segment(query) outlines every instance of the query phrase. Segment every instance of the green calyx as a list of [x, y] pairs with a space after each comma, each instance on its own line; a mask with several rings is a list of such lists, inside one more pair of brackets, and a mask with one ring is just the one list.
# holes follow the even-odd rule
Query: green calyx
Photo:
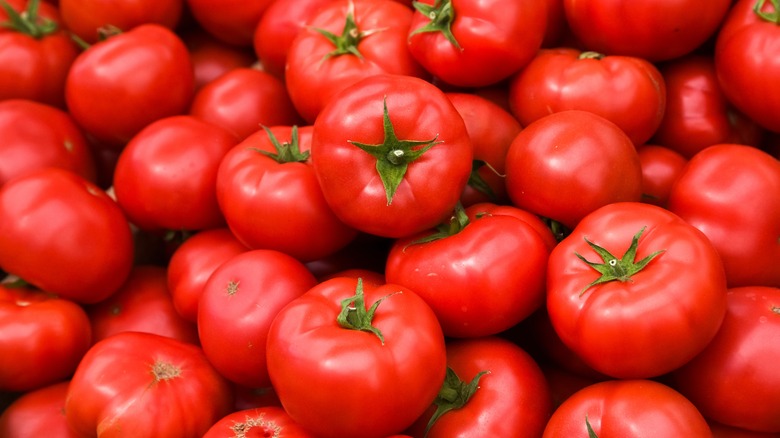
[[498, 173], [488, 163], [482, 160], [473, 160], [472, 165], [472, 169], [467, 184], [480, 193], [486, 196], [490, 201], [494, 202], [498, 201], [496, 194], [479, 173], [479, 170], [484, 167], [489, 167], [494, 173]]
[[763, 11], [764, 6], [767, 0], [757, 0], [753, 8], [754, 13], [758, 15], [762, 19], [769, 22], [776, 24], [780, 24], [780, 0], [770, 0], [772, 7], [772, 11], [770, 12]]
[[322, 60], [323, 61], [331, 57], [350, 54], [362, 59], [362, 54], [358, 51], [358, 46], [362, 39], [382, 29], [376, 29], [365, 31], [359, 30], [354, 17], [354, 4], [349, 2], [348, 12], [345, 19], [345, 23], [341, 34], [337, 35], [323, 29], [315, 28], [313, 29], [321, 34], [329, 40], [336, 48], [327, 54]]
[[439, 225], [434, 233], [413, 241], [408, 245], [421, 244], [431, 242], [449, 237], [459, 233], [470, 223], [470, 221], [461, 203], [459, 201], [456, 206], [453, 214], [448, 221]]
[[586, 415], [585, 420], [587, 432], [588, 432], [588, 437], [591, 438], [598, 438], [598, 436], [593, 429], [589, 421], [587, 414]]
[[293, 125], [291, 135], [291, 141], [282, 143], [278, 140], [271, 130], [267, 126], [262, 126], [275, 149], [276, 153], [255, 148], [249, 148], [268, 157], [281, 164], [295, 162], [304, 162], [310, 157], [310, 151], [301, 152], [299, 142], [298, 127]]
[[25, 34], [37, 39], [40, 39], [57, 31], [59, 26], [55, 21], [45, 18], [39, 17], [38, 12], [40, 0], [30, 0], [27, 5], [26, 9], [22, 12], [18, 12], [4, 0], [0, 0], [0, 5], [8, 16], [8, 20], [0, 24], [0, 26]]
[[579, 54], [578, 58], [579, 60], [586, 59], [594, 59], [599, 60], [604, 59], [605, 55], [601, 53], [593, 51], [585, 51]]
[[386, 96], [383, 101], [383, 123], [384, 139], [382, 144], [368, 144], [352, 141], [348, 142], [376, 158], [376, 168], [384, 187], [387, 201], [387, 205], [391, 205], [395, 193], [406, 173], [409, 164], [419, 158], [434, 145], [441, 142], [437, 141], [438, 135], [430, 140], [417, 141], [413, 140], [398, 140], [388, 113]]
[[639, 261], [635, 261], [638, 243], [638, 241], [647, 227], [643, 227], [633, 236], [631, 244], [623, 256], [619, 259], [602, 247], [595, 244], [586, 238], [584, 239], [588, 244], [602, 259], [601, 263], [588, 261], [581, 255], [575, 252], [576, 256], [601, 274], [599, 278], [587, 285], [580, 293], [580, 297], [590, 288], [594, 286], [616, 280], [623, 282], [632, 281], [632, 276], [643, 269], [656, 257], [665, 250], [656, 251]]
[[384, 337], [380, 330], [372, 325], [372, 321], [376, 311], [380, 303], [387, 298], [402, 291], [384, 296], [372, 304], [370, 308], [366, 309], [363, 287], [362, 278], [358, 278], [355, 295], [341, 301], [341, 310], [337, 318], [337, 322], [341, 328], [371, 332], [378, 337], [383, 346], [385, 342]]
[[427, 32], [441, 32], [445, 37], [452, 44], [459, 50], [463, 50], [452, 32], [452, 24], [455, 18], [455, 12], [453, 8], [451, 0], [435, 0], [433, 5], [422, 3], [418, 1], [413, 2], [414, 8], [419, 12], [430, 19], [427, 24], [413, 31], [410, 35]]
[[449, 411], [459, 409], [465, 406], [476, 392], [479, 387], [479, 381], [484, 375], [489, 373], [489, 371], [481, 371], [468, 383], [461, 380], [451, 368], [447, 367], [445, 379], [439, 392], [434, 402], [436, 409], [429, 421], [424, 432], [426, 436], [437, 420]]

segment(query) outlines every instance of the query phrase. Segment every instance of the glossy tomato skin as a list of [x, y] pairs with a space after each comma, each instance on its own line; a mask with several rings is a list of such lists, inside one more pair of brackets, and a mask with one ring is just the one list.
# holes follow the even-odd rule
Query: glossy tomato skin
[[73, 33], [88, 44], [93, 44], [99, 41], [101, 28], [109, 25], [117, 28], [122, 31], [126, 31], [143, 24], [153, 23], [162, 25], [173, 30], [178, 24], [183, 12], [183, 0], [59, 0], [58, 4], [62, 17], [63, 22], [69, 31]]
[[[673, 386], [692, 401], [704, 415], [716, 422], [756, 432], [780, 434], [780, 422], [776, 414], [780, 408], [780, 382], [775, 371], [775, 365], [780, 357], [780, 350], [771, 342], [767, 343], [766, 339], [776, 339], [780, 330], [780, 289], [776, 287], [758, 286], [731, 288], [728, 292], [728, 309], [722, 326], [717, 335], [702, 353], [673, 373]], [[725, 380], [719, 376], [729, 376]]]
[[563, 47], [540, 50], [528, 64], [511, 79], [509, 99], [512, 112], [523, 126], [553, 112], [576, 109], [593, 112], [617, 124], [631, 139], [635, 146], [643, 144], [655, 133], [665, 113], [666, 99], [666, 89], [664, 79], [657, 67], [645, 59], [631, 56], [610, 56]]
[[54, 166], [70, 170], [93, 182], [96, 182], [96, 164], [91, 150], [83, 133], [68, 113], [56, 107], [25, 99], [10, 99], [0, 101], [0, 137], [4, 138], [0, 145], [0, 153], [3, 157], [0, 167], [0, 186], [11, 178], [41, 167]]
[[620, 0], [564, 0], [564, 12], [571, 31], [586, 49], [608, 54], [635, 56], [654, 62], [670, 60], [692, 52], [701, 46], [717, 32], [722, 20], [728, 12], [732, 2], [728, 0], [716, 0], [708, 3], [706, 9], [696, 0], [644, 0], [631, 2]]
[[[724, 268], [716, 249], [702, 232], [667, 210], [645, 203], [613, 203], [591, 213], [553, 250], [549, 259], [547, 281], [547, 308], [551, 323], [563, 342], [595, 370], [616, 378], [650, 378], [670, 372], [689, 361], [711, 341], [721, 325], [726, 309], [726, 280]], [[590, 285], [601, 277], [598, 271], [577, 256], [579, 254], [590, 262], [604, 263], [588, 240], [621, 260], [640, 230], [634, 260], [639, 262], [657, 251], [661, 251], [640, 270], [624, 279]]]
[[284, 408], [295, 421], [320, 437], [349, 437], [378, 438], [401, 432], [410, 425], [430, 406], [442, 384], [446, 369], [446, 358], [444, 338], [435, 315], [424, 301], [409, 289], [393, 284], [363, 285], [365, 305], [369, 307], [382, 298], [375, 311], [371, 324], [383, 334], [384, 345], [376, 334], [366, 331], [343, 328], [336, 321], [342, 309], [342, 300], [356, 297], [357, 279], [341, 277], [322, 282], [285, 307], [274, 320], [268, 335], [268, 368], [272, 383]]
[[131, 222], [143, 230], [197, 230], [224, 226], [224, 218], [219, 208], [215, 187], [218, 167], [225, 154], [240, 140], [226, 129], [189, 115], [177, 115], [158, 120], [143, 128], [122, 150], [115, 167], [113, 185], [117, 201]]
[[150, 123], [162, 118], [185, 113], [191, 100], [194, 87], [194, 73], [187, 49], [179, 36], [169, 29], [159, 24], [144, 24], [95, 44], [78, 56], [69, 70], [65, 85], [65, 98], [70, 113], [83, 129], [99, 141], [121, 149], [133, 136]]
[[234, 46], [252, 47], [254, 31], [260, 19], [273, 0], [266, 0], [247, 1], [242, 0], [185, 0], [185, 3], [197, 24], [218, 39]]
[[0, 390], [22, 392], [41, 388], [68, 378], [90, 346], [91, 332], [89, 320], [84, 309], [74, 302], [28, 288], [13, 288], [4, 285], [0, 287], [0, 331], [2, 335], [0, 343], [0, 355], [5, 358], [0, 366]]
[[283, 438], [315, 438], [317, 437], [294, 422], [282, 407], [268, 406], [237, 411], [225, 416], [211, 427], [202, 438], [223, 438], [237, 436], [265, 436]]
[[69, 428], [64, 412], [65, 399], [69, 383], [68, 381], [63, 381], [29, 391], [21, 395], [0, 414], [0, 436], [7, 438], [24, 438], [36, 436], [46, 436], [52, 438], [78, 438], [77, 434]]
[[4, 271], [14, 274], [42, 290], [82, 303], [95, 303], [108, 297], [122, 285], [130, 272], [134, 257], [133, 238], [127, 219], [115, 201], [99, 188], [76, 174], [62, 169], [47, 167], [14, 179], [0, 188], [0, 266]]
[[216, 422], [230, 412], [232, 403], [231, 388], [222, 376], [217, 373], [197, 346], [154, 334], [134, 332], [125, 332], [109, 337], [90, 348], [79, 365], [71, 380], [66, 398], [65, 411], [68, 423], [81, 436], [196, 436], [201, 436]]
[[684, 168], [688, 161], [684, 156], [672, 149], [664, 146], [653, 144], [645, 144], [638, 147], [637, 150], [642, 170], [642, 201], [663, 207], [667, 205], [669, 195], [676, 180], [682, 173]]
[[[463, 119], [443, 92], [428, 82], [413, 77], [392, 75], [379, 75], [365, 79], [342, 91], [334, 101], [323, 110], [314, 125], [312, 141], [312, 163], [326, 200], [338, 218], [347, 224], [361, 231], [379, 236], [394, 238], [405, 236], [434, 227], [450, 215], [466, 184], [472, 168], [473, 150]], [[409, 164], [390, 202], [377, 171], [377, 158], [356, 146], [355, 142], [379, 146], [387, 139], [383, 127], [383, 101], [387, 106], [387, 114], [397, 139], [433, 144], [426, 152]]]
[[780, 270], [777, 263], [780, 257], [780, 162], [766, 152], [750, 146], [735, 144], [721, 144], [708, 147], [692, 157], [671, 191], [668, 204], [670, 210], [704, 233], [717, 249], [723, 261], [730, 287], [757, 285], [780, 287]]
[[[445, 2], [450, 4], [454, 15], [450, 28], [457, 45], [453, 44], [442, 31], [426, 32], [417, 31], [431, 22], [431, 16], [416, 10], [409, 30], [408, 43], [409, 50], [416, 60], [435, 77], [448, 84], [459, 87], [480, 87], [495, 84], [515, 73], [530, 61], [544, 40], [547, 20], [547, 6], [545, 1], [518, 0], [514, 2], [462, 0], [454, 0]], [[434, 0], [425, 0], [418, 2], [430, 6], [435, 4]]]
[[235, 68], [250, 67], [257, 62], [257, 58], [251, 49], [232, 45], [218, 39], [199, 27], [178, 31], [188, 48], [194, 72], [195, 92], [212, 80]]
[[628, 136], [614, 123], [592, 112], [580, 110], [567, 110], [545, 116], [526, 126], [515, 138], [510, 146], [506, 160], [506, 178], [507, 190], [512, 204], [520, 208], [561, 223], [571, 229], [587, 214], [602, 206], [615, 202], [639, 201], [641, 197], [641, 165], [635, 147]]
[[300, 162], [279, 160], [265, 154], [278, 154], [271, 136], [281, 145], [292, 146], [294, 129], [297, 133], [297, 148], [302, 155], [311, 153], [313, 126], [298, 127], [281, 125], [269, 128], [270, 134], [262, 129], [249, 136], [231, 149], [222, 160], [218, 170], [216, 184], [217, 198], [228, 226], [238, 240], [248, 247], [255, 249], [272, 249], [280, 251], [307, 262], [329, 256], [346, 246], [356, 237], [357, 231], [340, 220], [327, 203], [317, 179], [311, 154]]
[[588, 436], [586, 418], [596, 436], [605, 437], [616, 437], [671, 436], [698, 438], [712, 437], [712, 433], [705, 419], [695, 406], [681, 394], [668, 386], [652, 380], [611, 380], [593, 384], [578, 391], [562, 403], [553, 414], [544, 431], [543, 438], [549, 438], [567, 436]]

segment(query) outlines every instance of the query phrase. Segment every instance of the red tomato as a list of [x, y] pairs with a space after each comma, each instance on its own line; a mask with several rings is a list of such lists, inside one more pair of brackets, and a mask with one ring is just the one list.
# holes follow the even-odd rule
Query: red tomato
[[303, 261], [310, 261], [331, 255], [345, 246], [356, 237], [357, 231], [343, 223], [334, 213], [326, 201], [316, 177], [311, 158], [312, 127], [279, 126], [256, 132], [231, 149], [219, 165], [216, 184], [217, 198], [228, 225], [238, 240], [253, 249], [273, 249], [286, 253]]
[[672, 149], [659, 145], [646, 144], [639, 146], [637, 150], [642, 170], [642, 201], [664, 207], [666, 206], [673, 185], [681, 174], [688, 161], [684, 156]]
[[133, 268], [128, 279], [121, 288], [108, 299], [87, 307], [92, 326], [94, 343], [120, 332], [132, 331], [152, 333], [173, 338], [190, 343], [198, 343], [198, 334], [196, 325], [180, 316], [174, 308], [172, 298], [167, 286], [167, 272], [165, 267], [150, 265], [138, 265]]
[[710, 421], [708, 422], [713, 433], [713, 438], [777, 438], [777, 434], [773, 433], [767, 433], [757, 432], [735, 427], [724, 425]]
[[561, 223], [571, 229], [585, 216], [600, 207], [615, 202], [640, 200], [642, 179], [641, 166], [636, 150], [630, 139], [616, 124], [592, 112], [579, 110], [567, 110], [548, 115], [526, 126], [515, 138], [510, 146], [506, 160], [506, 181], [508, 194], [513, 204], [520, 208]]
[[452, 219], [438, 228], [396, 240], [388, 256], [385, 274], [388, 282], [405, 286], [419, 294], [434, 310], [445, 335], [449, 337], [477, 337], [497, 334], [517, 324], [543, 305], [545, 293], [545, 271], [550, 250], [536, 229], [526, 222], [511, 215], [491, 212], [495, 205], [479, 204], [464, 210], [458, 209]]
[[116, 164], [113, 185], [117, 201], [132, 223], [144, 230], [198, 230], [223, 226], [225, 222], [217, 200], [216, 189], [217, 171], [221, 161], [230, 149], [240, 140], [225, 129], [192, 116], [180, 115], [162, 118], [145, 127], [131, 139], [122, 151]]
[[414, 58], [435, 77], [448, 84], [460, 87], [480, 87], [494, 84], [509, 77], [527, 64], [541, 46], [545, 36], [548, 6], [544, 0], [516, 0], [509, 2], [498, 0], [422, 0], [413, 2], [416, 11], [408, 34], [408, 48]]
[[378, 75], [363, 80], [342, 91], [323, 111], [315, 122], [311, 149], [313, 166], [326, 200], [338, 217], [348, 225], [365, 232], [391, 238], [407, 236], [436, 226], [450, 215], [465, 187], [472, 168], [472, 145], [462, 117], [444, 93], [432, 84], [415, 77], [392, 75]]
[[187, 49], [180, 37], [164, 26], [156, 24], [144, 24], [92, 45], [78, 56], [69, 70], [65, 85], [65, 95], [68, 108], [74, 119], [91, 135], [99, 141], [121, 148], [136, 134], [151, 122], [170, 116], [185, 113], [191, 100], [194, 88], [194, 79], [192, 66]]
[[179, 32], [188, 48], [190, 53], [190, 58], [193, 66], [195, 87], [196, 91], [212, 80], [235, 68], [250, 67], [257, 62], [257, 58], [251, 49], [236, 46], [223, 42], [199, 27], [194, 28]]
[[762, 140], [763, 129], [752, 120], [734, 108], [724, 95], [717, 78], [714, 62], [711, 56], [691, 55], [665, 63], [660, 68], [667, 88], [667, 104], [663, 119], [653, 138], [653, 143], [661, 144], [678, 152], [686, 158], [690, 158], [697, 152], [711, 145], [722, 143], [735, 143], [757, 145]]
[[0, 413], [0, 436], [7, 438], [26, 438], [40, 436], [45, 436], [51, 438], [78, 438], [77, 434], [72, 430], [68, 426], [64, 412], [65, 399], [69, 383], [67, 380], [24, 393]]
[[730, 287], [753, 285], [780, 287], [780, 270], [777, 265], [780, 258], [780, 162], [762, 150], [750, 146], [733, 144], [721, 144], [711, 146], [699, 152], [691, 159], [673, 187], [669, 197], [668, 208], [705, 234], [717, 249], [723, 262]]
[[587, 215], [568, 236], [556, 246], [550, 255], [547, 278], [547, 308], [551, 323], [563, 342], [595, 370], [616, 378], [647, 378], [662, 375], [688, 362], [712, 340], [721, 324], [726, 310], [726, 281], [723, 266], [715, 248], [702, 232], [667, 210], [646, 203], [613, 203]]
[[76, 174], [62, 169], [47, 167], [14, 179], [0, 188], [0, 266], [4, 271], [14, 274], [42, 290], [82, 303], [93, 303], [103, 300], [119, 289], [129, 274], [133, 261], [133, 239], [128, 222], [118, 205], [105, 192]]
[[408, 428], [432, 403], [443, 382], [446, 370], [446, 359], [444, 338], [435, 315], [424, 301], [412, 291], [399, 285], [385, 284], [377, 286], [351, 278], [341, 277], [322, 282], [286, 306], [275, 318], [268, 334], [267, 354], [269, 375], [283, 407], [294, 420], [321, 438], [383, 438]]
[[510, 105], [512, 112], [524, 127], [549, 114], [566, 110], [581, 110], [593, 112], [615, 123], [627, 134], [635, 146], [645, 143], [656, 131], [663, 117], [666, 103], [666, 92], [664, 78], [656, 67], [645, 59], [629, 56], [611, 56], [569, 48], [541, 49], [541, 51], [510, 81]]
[[237, 67], [225, 73], [206, 84], [195, 94], [189, 110], [190, 114], [203, 120], [223, 128], [242, 140], [261, 129], [260, 126], [293, 125], [301, 120], [292, 103], [282, 80], [268, 73], [255, 68], [245, 67]]
[[692, 52], [701, 46], [718, 31], [719, 25], [731, 6], [732, 0], [714, 0], [707, 3], [707, 7], [703, 9], [700, 0], [564, 0], [564, 9], [567, 21], [574, 36], [580, 40], [586, 49], [612, 55], [623, 55], [640, 57], [653, 62], [670, 60]]
[[0, 364], [0, 391], [27, 391], [44, 387], [69, 377], [89, 347], [91, 340], [90, 322], [84, 309], [71, 301], [28, 288], [13, 288], [7, 285], [0, 285], [0, 357], [5, 358]]
[[266, 361], [266, 339], [272, 320], [283, 307], [315, 285], [317, 281], [301, 262], [286, 254], [276, 251], [259, 249], [244, 252], [231, 258], [216, 268], [205, 284], [199, 301], [197, 321], [199, 336], [205, 355], [218, 371], [230, 381], [249, 387], [260, 388], [270, 386]]
[[197, 24], [215, 37], [231, 45], [252, 47], [254, 30], [265, 11], [274, 0], [256, 0], [252, 1], [242, 0], [185, 0], [185, 3]]
[[746, 286], [728, 290], [728, 308], [723, 324], [717, 335], [701, 354], [673, 373], [674, 387], [691, 400], [705, 416], [719, 423], [757, 432], [780, 434], [780, 418], [776, 415], [780, 410], [780, 380], [776, 372], [776, 365], [780, 359], [780, 349], [771, 340], [780, 337], [780, 287]]
[[544, 431], [543, 438], [586, 436], [635, 438], [649, 436], [656, 436], [703, 438], [708, 438], [713, 435], [705, 419], [692, 403], [675, 390], [659, 382], [648, 380], [614, 380], [593, 384], [577, 392], [564, 402], [553, 414]]
[[424, 430], [426, 438], [448, 438], [462, 436], [503, 437], [540, 436], [552, 411], [551, 393], [541, 369], [530, 355], [515, 344], [498, 337], [485, 337], [475, 339], [451, 341], [446, 344], [448, 370], [447, 377], [434, 404], [434, 408], [420, 418], [411, 430], [414, 436], [421, 436]]
[[215, 423], [231, 411], [232, 399], [231, 388], [221, 375], [217, 373], [197, 346], [160, 335], [136, 332], [123, 332], [107, 338], [91, 347], [79, 364], [71, 380], [66, 397], [65, 411], [68, 424], [81, 436], [200, 437]]
[[4, 158], [0, 163], [0, 186], [13, 177], [21, 175], [29, 171], [48, 166], [58, 167], [72, 171], [92, 182], [96, 182], [96, 165], [85, 136], [67, 112], [55, 107], [25, 99], [0, 100], [0, 155]]
[[178, 24], [183, 13], [183, 0], [58, 0], [59, 7], [63, 22], [69, 31], [88, 44], [93, 44], [99, 41], [101, 29], [107, 26], [112, 26], [122, 31], [126, 31], [143, 24], [156, 23], [173, 30]]
[[317, 438], [312, 434], [293, 421], [290, 417], [282, 408], [270, 406], [237, 411], [225, 416], [211, 427], [202, 438], [250, 437], [252, 436], [263, 437], [294, 438]]

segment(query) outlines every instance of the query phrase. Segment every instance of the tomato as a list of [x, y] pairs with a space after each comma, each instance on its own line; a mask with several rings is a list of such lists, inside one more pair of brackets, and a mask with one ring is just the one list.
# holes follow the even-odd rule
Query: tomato
[[248, 250], [226, 227], [221, 227], [198, 232], [186, 240], [174, 250], [168, 263], [167, 270], [167, 286], [172, 298], [174, 307], [179, 315], [190, 322], [196, 322], [199, 300], [206, 282], [216, 268], [234, 256]]
[[59, 7], [63, 22], [69, 31], [88, 44], [93, 44], [99, 41], [102, 28], [110, 26], [126, 31], [143, 24], [156, 23], [173, 30], [178, 25], [183, 13], [183, 0], [59, 0]]
[[224, 417], [212, 426], [202, 438], [219, 438], [253, 436], [263, 436], [283, 438], [316, 438], [310, 433], [294, 422], [286, 412], [281, 407], [261, 407], [236, 411]]
[[642, 179], [641, 166], [635, 147], [628, 136], [614, 123], [592, 112], [580, 110], [567, 110], [548, 115], [529, 124], [517, 135], [510, 146], [506, 159], [506, 182], [509, 198], [515, 206], [558, 222], [571, 230], [585, 215], [609, 203], [640, 200]]
[[230, 412], [232, 401], [231, 388], [222, 376], [217, 373], [197, 346], [160, 335], [136, 332], [123, 332], [104, 339], [90, 348], [75, 371], [66, 396], [65, 411], [68, 424], [82, 436], [160, 436], [177, 437], [202, 436], [213, 424]]
[[69, 382], [62, 381], [24, 393], [0, 413], [0, 436], [7, 438], [27, 438], [35, 436], [46, 436], [52, 438], [78, 438], [77, 434], [69, 428], [64, 413], [64, 405]]
[[216, 268], [204, 285], [198, 307], [197, 323], [199, 336], [205, 355], [218, 371], [230, 381], [254, 388], [260, 388], [270, 386], [266, 362], [266, 340], [272, 320], [284, 306], [314, 286], [317, 281], [301, 262], [286, 254], [272, 250], [259, 249], [244, 252], [232, 257]]
[[245, 67], [250, 67], [258, 61], [252, 50], [242, 47], [233, 46], [220, 40], [199, 27], [178, 31], [189, 50], [194, 72], [195, 91], [199, 90], [204, 85], [234, 68]]
[[159, 24], [144, 24], [95, 44], [79, 54], [68, 73], [65, 84], [65, 97], [69, 111], [78, 124], [88, 133], [96, 139], [120, 149], [138, 132], [152, 122], [166, 117], [185, 113], [191, 100], [194, 88], [194, 73], [187, 48], [179, 36], [169, 29]]
[[594, 52], [585, 52], [571, 48], [541, 49], [532, 60], [511, 79], [509, 93], [511, 111], [524, 127], [551, 113], [567, 110], [581, 110], [593, 112], [615, 123], [628, 135], [635, 146], [644, 144], [656, 131], [664, 115], [666, 102], [666, 91], [664, 79], [659, 70], [647, 60], [630, 56], [609, 56]]
[[778, 434], [757, 432], [735, 427], [724, 425], [710, 421], [709, 424], [713, 434], [713, 438], [775, 438]]
[[717, 36], [714, 53], [714, 61], [718, 82], [727, 100], [738, 109], [765, 129], [776, 132], [780, 131], [780, 119], [778, 115], [780, 108], [779, 88], [773, 83], [764, 83], [761, 78], [779, 73], [780, 69], [776, 62], [780, 48], [780, 30], [778, 26], [780, 15], [776, 2], [763, 0], [738, 0], [730, 10]]
[[620, 0], [564, 0], [564, 12], [571, 31], [587, 50], [591, 50], [611, 55], [623, 55], [640, 57], [653, 62], [670, 60], [692, 52], [701, 46], [717, 33], [720, 24], [731, 6], [731, 0], [716, 0], [708, 2], [705, 9], [698, 0], [642, 0], [629, 2]]
[[312, 123], [323, 108], [337, 93], [362, 79], [379, 74], [393, 74], [417, 77], [427, 77], [427, 73], [412, 57], [407, 47], [407, 34], [413, 14], [409, 8], [392, 1], [362, 0], [336, 0], [320, 7], [310, 19], [307, 25], [293, 40], [287, 52], [285, 79], [290, 96], [299, 113], [307, 122]]
[[450, 215], [466, 185], [472, 168], [473, 150], [463, 119], [446, 95], [435, 86], [418, 78], [394, 75], [378, 75], [363, 80], [342, 91], [322, 112], [315, 122], [311, 147], [312, 163], [326, 201], [343, 222], [361, 231], [384, 237], [397, 238], [435, 227]]
[[447, 377], [431, 410], [419, 419], [412, 430], [414, 436], [422, 436], [423, 430], [428, 438], [446, 438], [460, 436], [481, 436], [501, 437], [540, 436], [552, 411], [551, 393], [541, 369], [530, 355], [515, 344], [493, 336], [473, 339], [449, 341], [446, 346], [448, 370]]
[[283, 308], [275, 318], [268, 333], [267, 355], [269, 376], [283, 407], [295, 421], [319, 437], [340, 437], [383, 438], [408, 428], [432, 403], [444, 380], [446, 369], [445, 341], [435, 314], [425, 302], [411, 290], [395, 284], [372, 285], [353, 278], [340, 277], [322, 282]]
[[501, 1], [453, 0], [422, 0], [413, 2], [416, 11], [408, 34], [408, 48], [414, 58], [435, 77], [448, 84], [459, 87], [480, 87], [494, 84], [509, 77], [527, 64], [541, 46], [545, 36], [548, 6], [546, 1], [530, 0]]
[[704, 233], [717, 249], [723, 262], [730, 287], [753, 285], [780, 287], [780, 270], [777, 262], [780, 258], [780, 162], [766, 152], [750, 146], [734, 144], [721, 144], [708, 147], [691, 158], [670, 193], [668, 204], [670, 210]]
[[438, 228], [397, 240], [388, 254], [385, 276], [388, 282], [405, 286], [419, 294], [433, 309], [447, 337], [477, 337], [497, 334], [517, 324], [541, 306], [545, 298], [545, 272], [550, 251], [537, 229], [509, 213], [493, 212], [495, 205], [477, 204], [465, 210], [457, 209], [452, 219]]
[[673, 185], [682, 173], [688, 161], [684, 156], [672, 149], [664, 146], [652, 144], [644, 144], [637, 149], [642, 171], [642, 201], [664, 207], [666, 206]]
[[256, 0], [252, 1], [240, 0], [185, 0], [185, 4], [190, 12], [196, 24], [220, 40], [235, 46], [251, 47], [255, 28], [267, 8], [274, 1], [270, 0]]
[[90, 181], [96, 182], [96, 164], [90, 148], [84, 135], [68, 113], [56, 107], [25, 99], [0, 100], [0, 136], [3, 140], [0, 144], [0, 154], [4, 158], [0, 164], [0, 186], [12, 178], [41, 167], [54, 166], [70, 170]]
[[612, 380], [591, 385], [577, 392], [564, 402], [553, 414], [544, 431], [543, 437], [548, 438], [567, 436], [629, 437], [659, 436], [711, 437], [712, 433], [705, 419], [693, 404], [681, 394], [668, 386], [652, 380]]
[[226, 129], [189, 115], [179, 115], [162, 118], [145, 127], [129, 141], [118, 158], [115, 169], [113, 185], [117, 201], [132, 223], [144, 230], [197, 230], [224, 226], [224, 219], [218, 204], [216, 190], [217, 171], [221, 161], [230, 149], [240, 140]]
[[758, 432], [780, 434], [780, 419], [776, 416], [780, 406], [780, 380], [777, 376], [775, 365], [780, 358], [780, 349], [767, 339], [776, 339], [780, 330], [780, 287], [746, 286], [729, 289], [727, 313], [722, 326], [717, 335], [702, 353], [673, 373], [673, 386], [691, 400], [706, 417], [719, 423]]
[[228, 152], [219, 166], [216, 184], [217, 199], [229, 227], [239, 241], [254, 249], [264, 248], [278, 250], [304, 261], [310, 261], [330, 255], [342, 248], [355, 238], [357, 231], [343, 223], [334, 213], [324, 197], [316, 176], [311, 155], [312, 126], [278, 126], [261, 130], [251, 135]]
[[726, 281], [724, 268], [716, 249], [702, 232], [667, 210], [653, 205], [635, 202], [605, 205], [586, 216], [552, 252], [549, 259], [547, 279], [547, 308], [551, 323], [563, 342], [595, 370], [616, 378], [650, 378], [670, 372], [689, 361], [713, 339], [723, 320], [726, 309]]
[[91, 339], [90, 323], [86, 313], [80, 306], [69, 300], [63, 299], [29, 288], [21, 287], [17, 288], [0, 284], [0, 356], [5, 358], [0, 364], [0, 391], [27, 391], [40, 388], [65, 379], [71, 375], [90, 345]]
[[10, 2], [2, 1], [0, 5], [7, 6], [0, 10], [0, 100], [11, 99], [27, 99], [61, 108], [65, 105], [64, 89], [67, 75], [79, 52], [77, 47], [63, 28], [57, 7], [38, 0], [19, 1]]
[[706, 147], [720, 143], [734, 143], [757, 145], [761, 142], [764, 130], [757, 123], [740, 112], [726, 99], [717, 78], [713, 57], [693, 54], [665, 63], [660, 68], [667, 88], [667, 104], [663, 119], [653, 138], [653, 143], [660, 144], [672, 149], [688, 158]]
[[108, 297], [120, 287], [128, 276], [133, 262], [133, 238], [128, 222], [119, 206], [105, 192], [75, 173], [49, 166], [14, 179], [0, 188], [0, 268], [47, 292], [82, 303], [95, 303]]
[[129, 277], [122, 287], [108, 299], [87, 307], [91, 323], [94, 343], [120, 332], [133, 331], [152, 333], [173, 338], [190, 343], [198, 343], [197, 327], [190, 321], [186, 320], [176, 312], [171, 295], [167, 287], [167, 272], [165, 267], [150, 265], [135, 265]]
[[205, 85], [195, 94], [189, 110], [190, 114], [227, 130], [242, 140], [259, 130], [261, 126], [292, 125], [301, 121], [292, 103], [282, 80], [266, 72], [250, 67], [238, 67], [227, 72]]

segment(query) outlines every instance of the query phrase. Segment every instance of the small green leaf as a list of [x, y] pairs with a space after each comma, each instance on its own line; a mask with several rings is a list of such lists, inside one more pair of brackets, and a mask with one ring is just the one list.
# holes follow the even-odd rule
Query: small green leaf
[[418, 1], [413, 1], [413, 7], [424, 16], [428, 17], [430, 21], [423, 26], [411, 32], [410, 36], [420, 33], [429, 32], [441, 32], [448, 41], [459, 50], [463, 50], [459, 43], [452, 32], [452, 24], [455, 19], [455, 12], [451, 0], [436, 0], [432, 6]]
[[38, 13], [40, 0], [30, 0], [24, 12], [19, 13], [4, 0], [0, 0], [0, 6], [5, 11], [8, 16], [8, 20], [4, 22], [0, 23], [0, 27], [10, 29], [30, 36], [37, 39], [40, 39], [57, 31], [59, 27], [57, 23], [50, 19], [40, 17]]
[[380, 340], [383, 346], [385, 342], [383, 334], [379, 329], [372, 325], [373, 318], [380, 303], [391, 296], [402, 292], [400, 291], [384, 296], [372, 304], [370, 308], [366, 309], [362, 278], [358, 278], [355, 295], [341, 301], [341, 310], [337, 318], [337, 322], [340, 327], [347, 329], [365, 331], [375, 334]]
[[753, 9], [754, 13], [764, 20], [776, 24], [780, 24], [780, 0], [770, 0], [772, 5], [772, 11], [770, 12], [762, 11], [767, 0], [757, 0], [755, 4]]
[[436, 409], [429, 421], [424, 432], [426, 436], [438, 419], [448, 412], [462, 408], [466, 405], [479, 388], [480, 379], [490, 371], [481, 371], [469, 382], [462, 381], [450, 367], [447, 367], [445, 379], [439, 392], [434, 402]]
[[262, 126], [276, 151], [275, 153], [255, 148], [250, 149], [267, 156], [282, 164], [293, 162], [304, 162], [310, 157], [310, 151], [301, 152], [299, 143], [298, 126], [292, 126], [291, 138], [290, 142], [281, 143], [267, 126]]
[[587, 414], [586, 415], [585, 420], [586, 424], [586, 428], [588, 433], [588, 437], [591, 438], [598, 438], [598, 436], [593, 429], [589, 421]]

